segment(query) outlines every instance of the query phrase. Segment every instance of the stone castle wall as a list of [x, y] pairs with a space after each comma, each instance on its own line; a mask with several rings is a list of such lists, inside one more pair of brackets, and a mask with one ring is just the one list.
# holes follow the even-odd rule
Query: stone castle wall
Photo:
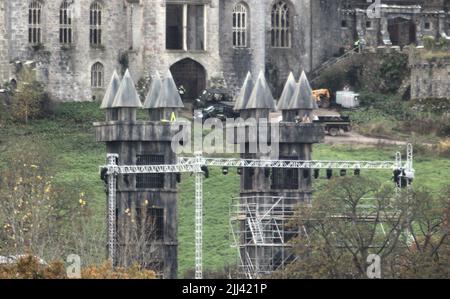
[[5, 81], [9, 80], [9, 57], [8, 53], [9, 53], [8, 45], [7, 26], [6, 19], [7, 13], [5, 3], [5, 1], [1, 1], [0, 4], [0, 87]]
[[411, 99], [440, 98], [450, 98], [450, 84], [448, 83], [450, 78], [450, 57], [431, 57], [427, 58], [420, 55], [410, 55], [411, 79]]
[[[415, 24], [418, 45], [424, 35], [441, 36], [449, 32], [447, 4], [441, 1], [382, 1], [388, 5], [423, 5], [422, 9], [410, 9], [385, 8], [381, 19], [372, 20], [369, 28], [364, 8], [368, 5], [366, 1], [354, 0], [285, 0], [290, 9], [292, 44], [291, 48], [273, 48], [270, 43], [271, 11], [274, 0], [245, 0], [249, 13], [249, 47], [236, 49], [232, 45], [232, 11], [235, 4], [242, 0], [130, 0], [112, 1], [100, 0], [104, 8], [103, 23], [103, 41], [101, 47], [92, 47], [89, 43], [89, 8], [93, 0], [71, 0], [75, 9], [74, 22], [74, 44], [64, 48], [59, 42], [59, 8], [62, 1], [40, 0], [43, 5], [43, 47], [31, 47], [28, 42], [28, 0], [1, 1], [1, 12], [5, 19], [0, 18], [0, 79], [8, 79], [6, 62], [33, 60], [37, 62], [38, 78], [45, 83], [53, 97], [60, 101], [87, 101], [101, 98], [105, 89], [91, 89], [90, 78], [91, 65], [100, 61], [105, 67], [105, 86], [113, 71], [123, 72], [128, 66], [136, 83], [142, 78], [147, 78], [156, 72], [163, 73], [178, 61], [189, 58], [201, 64], [206, 72], [206, 86], [211, 86], [213, 82], [222, 82], [233, 96], [242, 84], [247, 71], [254, 73], [265, 70], [274, 95], [278, 96], [288, 74], [292, 70], [297, 78], [302, 70], [311, 71], [333, 56], [337, 56], [352, 45], [359, 38], [364, 38], [369, 46], [376, 47], [389, 42], [389, 37], [385, 30], [393, 18], [403, 17]], [[206, 5], [206, 50], [166, 50], [166, 3], [190, 3]]]

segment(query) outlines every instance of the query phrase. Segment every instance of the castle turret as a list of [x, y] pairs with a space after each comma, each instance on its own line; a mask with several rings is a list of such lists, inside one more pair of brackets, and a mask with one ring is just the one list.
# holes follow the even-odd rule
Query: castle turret
[[269, 118], [269, 114], [271, 110], [275, 109], [274, 99], [271, 92], [266, 80], [263, 72], [261, 70], [255, 83], [247, 104], [243, 110], [246, 111], [248, 117], [252, 117], [257, 119], [262, 118]]
[[172, 121], [178, 117], [179, 110], [184, 107], [184, 105], [181, 98], [177, 87], [172, 75], [168, 69], [166, 76], [162, 82], [161, 82], [156, 79], [152, 83], [144, 108], [149, 110], [150, 120], [155, 121]]
[[238, 95], [235, 100], [235, 103], [234, 110], [240, 112], [242, 119], [246, 117], [244, 110], [246, 109], [248, 103], [254, 87], [254, 84], [252, 76], [250, 72], [248, 72], [243, 84], [243, 85]]
[[113, 108], [114, 101], [120, 86], [121, 81], [116, 71], [115, 70], [112, 76], [112, 77], [101, 104], [100, 108], [106, 110], [106, 121], [111, 121], [118, 120], [118, 113], [117, 108]]
[[312, 89], [306, 76], [305, 72], [302, 72], [301, 76], [298, 83], [297, 83], [295, 91], [287, 108], [283, 108], [283, 121], [288, 122], [311, 122], [313, 118], [312, 114], [313, 110], [317, 109], [317, 104], [314, 99]]
[[[310, 203], [312, 194], [312, 175], [310, 169], [283, 168], [251, 168], [247, 167], [241, 173], [241, 188], [239, 201], [240, 213], [237, 219], [236, 229], [243, 233], [238, 238], [241, 243], [239, 247], [242, 262], [245, 269], [251, 269], [253, 277], [260, 277], [277, 269], [280, 265], [280, 257], [288, 258], [291, 254], [289, 246], [283, 247], [295, 233], [280, 224], [278, 231], [270, 225], [274, 223], [279, 224], [293, 214], [295, 209], [301, 204]], [[247, 132], [258, 132], [258, 148], [256, 152], [252, 151], [254, 139], [245, 136], [244, 152], [240, 156], [245, 159], [263, 159], [270, 155], [261, 152], [261, 131], [271, 132], [268, 137], [272, 150], [270, 158], [276, 160], [312, 160], [312, 144], [324, 141], [324, 131], [320, 124], [309, 122], [296, 122], [296, 115], [310, 114], [315, 107], [312, 98], [312, 91], [304, 73], [297, 85], [292, 74], [287, 79], [278, 107], [283, 113], [284, 120], [278, 124], [273, 124], [268, 120], [268, 128], [263, 127], [267, 124], [261, 123], [253, 124], [249, 122], [245, 124]], [[273, 98], [262, 74], [260, 74], [251, 95], [245, 110], [251, 116], [259, 118], [268, 117], [269, 113], [273, 108]], [[277, 131], [279, 138], [275, 141], [273, 129]], [[246, 87], [245, 83], [240, 93], [245, 94]], [[276, 146], [279, 150], [274, 152]]]
[[118, 120], [125, 122], [132, 122], [136, 121], [136, 108], [142, 108], [142, 104], [141, 102], [133, 80], [130, 74], [129, 70], [127, 70], [123, 78], [114, 100], [112, 108], [117, 109], [118, 115]]
[[153, 77], [152, 78], [151, 84], [143, 106], [143, 109], [150, 109], [149, 112], [149, 116], [152, 121], [152, 115], [153, 109], [159, 97], [161, 92], [162, 84], [161, 78], [159, 72], [156, 72], [155, 76]]
[[277, 108], [278, 110], [283, 112], [284, 114], [284, 111], [288, 110], [291, 103], [292, 98], [294, 95], [297, 85], [297, 83], [294, 76], [292, 72], [291, 72], [288, 77], [285, 85], [279, 100]]
[[[176, 278], [177, 272], [177, 257], [178, 245], [177, 238], [178, 218], [177, 207], [178, 195], [177, 182], [179, 178], [175, 173], [152, 173], [148, 174], [117, 175], [116, 210], [116, 239], [117, 247], [115, 259], [115, 265], [127, 267], [137, 263], [143, 267], [154, 271], [166, 278]], [[136, 109], [142, 107], [136, 88], [128, 70], [117, 91], [112, 107], [118, 111], [117, 119], [94, 124], [97, 142], [105, 142], [107, 153], [118, 154], [118, 165], [154, 165], [175, 164], [177, 160], [176, 154], [170, 146], [174, 136], [180, 132], [180, 126], [172, 123], [160, 121], [163, 117], [150, 121], [136, 120]], [[157, 84], [158, 78], [154, 80], [146, 102], [146, 108], [159, 110], [161, 115], [176, 111], [182, 104], [175, 90], [173, 81], [171, 77], [162, 84]], [[102, 107], [109, 109], [114, 87], [112, 85], [110, 90], [105, 97]]]

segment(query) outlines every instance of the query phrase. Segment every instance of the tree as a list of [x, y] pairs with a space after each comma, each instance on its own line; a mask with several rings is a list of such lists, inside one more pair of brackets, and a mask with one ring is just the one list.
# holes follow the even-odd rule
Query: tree
[[[86, 236], [80, 228], [86, 227], [91, 222], [91, 215], [87, 202], [88, 195], [79, 189], [56, 183], [52, 173], [53, 155], [49, 150], [27, 143], [18, 145], [6, 159], [5, 165], [0, 171], [0, 255], [18, 255], [29, 253], [40, 257], [46, 260], [64, 259], [70, 253], [83, 254], [80, 247], [92, 249], [86, 246]], [[95, 252], [89, 252], [92, 256]], [[75, 249], [80, 251], [74, 253]]]
[[24, 122], [26, 125], [30, 119], [39, 116], [41, 112], [41, 108], [45, 99], [46, 95], [42, 84], [35, 80], [34, 75], [32, 70], [25, 68], [20, 72], [20, 79], [18, 82], [17, 88], [12, 92], [11, 114], [14, 120]]
[[[366, 272], [368, 267], [367, 258], [370, 254], [378, 254], [382, 260], [381, 268], [383, 278], [411, 277], [414, 272], [419, 277], [429, 277], [423, 266], [431, 259], [425, 258], [423, 247], [430, 249], [426, 252], [435, 262], [427, 268], [437, 276], [445, 276], [447, 272], [442, 270], [443, 261], [448, 262], [448, 248], [445, 244], [446, 239], [448, 243], [448, 203], [438, 206], [427, 192], [413, 193], [405, 190], [396, 197], [390, 187], [364, 177], [346, 177], [335, 179], [320, 192], [315, 195], [312, 206], [299, 210], [298, 220], [291, 225], [303, 227], [307, 233], [299, 235], [294, 242], [294, 251], [298, 259], [286, 267], [284, 271], [277, 272], [275, 277], [300, 278], [367, 278]], [[411, 237], [415, 240], [416, 245], [411, 245]], [[437, 263], [437, 254], [441, 259]]]
[[450, 242], [449, 238], [450, 228], [450, 188], [446, 188], [441, 192], [437, 198], [433, 198], [427, 190], [420, 190], [414, 194], [415, 199], [411, 217], [413, 221], [409, 222], [409, 230], [412, 243], [401, 253], [402, 257], [399, 262], [400, 266], [400, 277], [407, 278], [450, 278]]

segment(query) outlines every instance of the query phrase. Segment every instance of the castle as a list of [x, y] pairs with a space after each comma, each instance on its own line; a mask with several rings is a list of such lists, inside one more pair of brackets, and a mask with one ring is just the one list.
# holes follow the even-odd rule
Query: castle
[[428, 35], [447, 38], [449, 27], [449, 0], [383, 0], [371, 14], [366, 13], [370, 4], [365, 0], [117, 0], [113, 1], [97, 0], [9, 0], [0, 2], [0, 83], [14, 79], [21, 64], [30, 61], [36, 62], [36, 73], [39, 80], [43, 82], [54, 99], [61, 101], [88, 101], [102, 98], [106, 90], [107, 80], [115, 70], [123, 74], [128, 67], [131, 71], [134, 81], [147, 80], [158, 71], [163, 72], [170, 69], [177, 84], [187, 88], [184, 99], [194, 99], [205, 87], [220, 88], [235, 96], [249, 70], [254, 74], [263, 69], [275, 95], [279, 95], [290, 70], [298, 77], [301, 70], [311, 72], [333, 56], [338, 56], [350, 48], [359, 40], [367, 47], [388, 47], [412, 44], [421, 45], [423, 36]]

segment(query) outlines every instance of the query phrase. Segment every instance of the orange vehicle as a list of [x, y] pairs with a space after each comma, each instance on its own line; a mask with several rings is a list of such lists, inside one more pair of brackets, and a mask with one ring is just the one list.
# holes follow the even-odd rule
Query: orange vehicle
[[331, 94], [330, 90], [326, 89], [320, 89], [316, 90], [313, 90], [313, 95], [317, 103], [320, 108], [329, 108], [331, 104]]

